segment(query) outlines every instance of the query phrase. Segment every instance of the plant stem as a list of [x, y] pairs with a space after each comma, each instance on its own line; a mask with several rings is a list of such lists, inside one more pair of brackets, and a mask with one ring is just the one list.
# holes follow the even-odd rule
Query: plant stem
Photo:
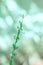
[[12, 46], [13, 46], [13, 49], [11, 53], [10, 60], [10, 65], [13, 65], [13, 57], [16, 55], [15, 50], [19, 47], [17, 46], [16, 45], [17, 41], [18, 42], [20, 35], [22, 28], [22, 22], [20, 20], [19, 23], [20, 24], [18, 28], [17, 35], [15, 40], [15, 44], [14, 42]]

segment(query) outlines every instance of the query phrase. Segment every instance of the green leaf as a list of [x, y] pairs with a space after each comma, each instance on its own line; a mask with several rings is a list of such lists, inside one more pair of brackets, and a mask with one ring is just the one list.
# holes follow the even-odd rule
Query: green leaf
[[18, 49], [18, 46], [16, 44], [16, 49]]
[[16, 38], [19, 39], [19, 37]]
[[17, 47], [16, 46], [15, 42], [14, 44], [13, 42], [13, 48]]
[[17, 53], [13, 52], [13, 56], [16, 56], [16, 54]]
[[18, 49], [18, 46], [15, 44], [13, 44], [13, 48], [16, 49]]
[[12, 65], [12, 59], [10, 59], [10, 65]]

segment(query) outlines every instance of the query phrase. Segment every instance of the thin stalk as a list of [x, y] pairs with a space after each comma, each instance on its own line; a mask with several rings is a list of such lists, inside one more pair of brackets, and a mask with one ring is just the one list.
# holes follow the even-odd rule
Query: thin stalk
[[11, 53], [10, 60], [10, 64], [8, 65], [13, 65], [13, 57], [16, 55], [15, 50], [19, 47], [15, 44], [18, 42], [20, 35], [22, 28], [22, 23], [23, 22], [19, 21], [19, 26], [17, 32], [17, 33], [15, 41], [12, 46], [13, 46], [13, 49]]

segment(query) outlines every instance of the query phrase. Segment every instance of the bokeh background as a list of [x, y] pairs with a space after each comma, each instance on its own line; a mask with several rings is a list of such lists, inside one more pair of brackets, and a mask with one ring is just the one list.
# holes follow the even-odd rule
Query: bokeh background
[[[12, 49], [12, 45], [15, 40], [15, 37], [17, 33], [17, 26], [19, 26], [19, 20], [22, 21], [23, 25], [23, 29], [21, 33], [22, 33], [19, 40], [17, 44], [19, 47], [16, 51], [16, 55], [17, 54], [14, 58], [13, 61], [13, 65], [40, 65], [41, 62], [42, 63], [43, 63], [43, 0], [0, 0], [0, 65], [9, 65], [10, 55]], [[23, 21], [22, 20], [22, 16], [24, 16]], [[41, 65], [43, 65], [43, 64], [42, 64]]]

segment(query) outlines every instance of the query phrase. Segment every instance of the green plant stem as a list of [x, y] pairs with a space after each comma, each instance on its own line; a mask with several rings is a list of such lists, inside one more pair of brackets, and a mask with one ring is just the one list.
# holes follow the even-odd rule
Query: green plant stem
[[20, 24], [18, 28], [17, 35], [15, 41], [15, 43], [13, 43], [12, 47], [13, 45], [13, 50], [12, 50], [10, 58], [10, 65], [13, 65], [13, 57], [16, 55], [15, 50], [19, 47], [15, 44], [18, 42], [20, 35], [22, 28], [22, 22], [20, 20], [19, 23]]

